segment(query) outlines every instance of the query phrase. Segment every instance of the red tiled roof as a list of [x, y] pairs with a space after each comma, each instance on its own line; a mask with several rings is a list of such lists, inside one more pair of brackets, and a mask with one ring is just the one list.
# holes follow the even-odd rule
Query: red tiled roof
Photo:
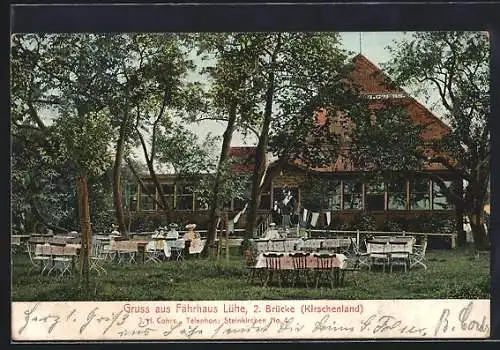
[[250, 146], [245, 146], [243, 147], [231, 147], [229, 152], [229, 156], [232, 157], [238, 157], [251, 156], [255, 155], [256, 149], [256, 147]]
[[235, 158], [240, 158], [237, 164], [232, 164], [231, 168], [232, 172], [239, 173], [252, 173], [254, 169], [255, 161], [254, 159], [256, 151], [256, 147], [246, 146], [242, 147], [231, 147], [229, 153], [229, 157], [234, 159]]
[[[450, 128], [421, 104], [410, 96], [402, 89], [394, 84], [390, 78], [378, 67], [361, 54], [359, 54], [353, 58], [354, 68], [351, 74], [351, 82], [359, 89], [361, 94], [367, 95], [367, 98], [373, 98], [373, 102], [369, 106], [374, 109], [384, 108], [383, 100], [401, 101], [407, 109], [411, 120], [417, 125], [425, 125], [426, 127], [421, 134], [423, 141], [429, 141], [438, 139], [450, 132]], [[336, 161], [330, 165], [321, 167], [309, 168], [313, 171], [325, 173], [358, 171], [363, 169], [356, 169], [353, 165], [348, 156], [348, 151], [346, 147], [339, 155]], [[339, 118], [345, 122], [340, 123], [349, 129], [353, 127], [353, 122], [349, 123], [349, 118], [343, 114], [332, 116], [334, 121]], [[428, 163], [424, 165], [424, 170], [446, 170], [444, 166], [438, 163]], [[324, 117], [324, 111], [318, 111], [317, 118], [317, 123], [326, 122], [319, 117]], [[296, 160], [291, 163], [301, 168], [305, 168], [305, 164], [299, 160]]]

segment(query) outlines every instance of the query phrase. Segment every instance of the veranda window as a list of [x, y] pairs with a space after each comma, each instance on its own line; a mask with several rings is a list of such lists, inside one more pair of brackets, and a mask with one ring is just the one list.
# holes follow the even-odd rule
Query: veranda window
[[326, 209], [331, 210], [337, 211], [341, 210], [341, 181], [339, 180], [332, 180], [328, 182], [327, 201], [327, 205]]
[[405, 210], [408, 208], [407, 203], [408, 205], [407, 196], [407, 180], [401, 180], [388, 183], [388, 210]]
[[193, 185], [187, 184], [177, 184], [176, 208], [178, 210], [193, 210], [194, 202], [194, 189]]
[[165, 201], [167, 203], [171, 206], [169, 207], [173, 207], [174, 189], [174, 185], [172, 184], [162, 184], [162, 189]]
[[[453, 209], [453, 205], [448, 199], [445, 195], [441, 188], [439, 184], [433, 181], [433, 201], [432, 199], [433, 210], [448, 210]], [[444, 181], [445, 187], [450, 188], [452, 181]]]
[[411, 209], [416, 210], [431, 210], [430, 199], [430, 183], [429, 179], [411, 179], [410, 182], [410, 189]]
[[362, 185], [361, 181], [343, 181], [343, 210], [358, 210], [362, 209]]
[[368, 211], [381, 211], [385, 210], [385, 186], [383, 182], [370, 182], [365, 185], [366, 190], [365, 197], [365, 209]]
[[154, 199], [156, 196], [156, 188], [154, 184], [152, 183], [146, 183], [144, 187], [146, 188], [141, 188], [140, 203], [140, 209], [144, 211], [154, 211], [156, 208], [156, 204]]

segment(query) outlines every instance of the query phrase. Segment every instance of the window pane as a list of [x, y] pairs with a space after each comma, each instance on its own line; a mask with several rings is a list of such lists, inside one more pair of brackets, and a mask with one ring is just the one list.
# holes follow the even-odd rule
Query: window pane
[[343, 181], [344, 186], [343, 205], [344, 210], [362, 209], [362, 183], [358, 181]]
[[407, 197], [406, 180], [402, 180], [394, 182], [388, 184], [388, 210], [407, 210]]
[[430, 184], [428, 179], [415, 179], [410, 181], [410, 189], [411, 209], [416, 210], [430, 210]]
[[162, 184], [162, 190], [165, 195], [173, 195], [174, 193], [174, 188], [173, 184]]
[[182, 196], [177, 196], [177, 210], [193, 210], [193, 195], [180, 195]]
[[[442, 191], [440, 186], [435, 182], [433, 182], [433, 209], [436, 210], [448, 210], [453, 209], [453, 205], [447, 198]], [[453, 182], [449, 181], [444, 181], [446, 187], [449, 188]]]
[[155, 204], [153, 198], [150, 197], [146, 195], [142, 195], [140, 199], [140, 209], [143, 210], [147, 211], [151, 211], [155, 209]]

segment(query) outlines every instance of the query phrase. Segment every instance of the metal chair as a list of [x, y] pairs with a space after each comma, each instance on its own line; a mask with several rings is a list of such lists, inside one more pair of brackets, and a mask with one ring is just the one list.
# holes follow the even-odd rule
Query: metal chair
[[93, 240], [92, 248], [91, 250], [89, 271], [95, 270], [99, 276], [101, 272], [108, 274], [106, 270], [103, 266], [104, 262], [107, 260], [107, 256], [108, 252], [104, 250], [105, 245], [103, 245], [99, 240]]
[[147, 256], [146, 261], [147, 262], [151, 261], [156, 263], [161, 262], [160, 258], [159, 257], [158, 240], [149, 240], [145, 248]]
[[51, 255], [52, 255], [53, 264], [52, 268], [48, 271], [47, 275], [50, 275], [52, 271], [59, 271], [61, 278], [66, 272], [71, 275], [71, 271], [73, 259], [66, 254], [68, 250], [65, 246], [50, 246]]
[[364, 266], [368, 268], [370, 267], [369, 260], [369, 253], [366, 251], [362, 252], [359, 248], [358, 244], [354, 241], [352, 237], [350, 237], [352, 253], [353, 254], [349, 253], [347, 259], [350, 260], [354, 260], [354, 267], [356, 268]]
[[293, 267], [292, 274], [293, 272], [292, 285], [293, 288], [297, 280], [299, 280], [302, 275], [304, 278], [306, 288], [308, 288], [308, 280], [309, 270], [307, 264], [307, 257], [311, 254], [304, 252], [298, 252], [294, 253], [290, 253], [289, 255], [292, 259]]
[[422, 266], [426, 271], [427, 267], [425, 263], [426, 258], [425, 257], [427, 245], [427, 241], [428, 240], [424, 239], [421, 245], [413, 245], [413, 250], [411, 254], [410, 255], [410, 269], [416, 266]]
[[28, 273], [29, 274], [33, 268], [40, 268], [40, 274], [43, 274], [45, 271], [50, 269], [52, 264], [52, 259], [50, 255], [44, 255], [43, 248], [44, 245], [40, 244], [32, 244], [28, 243], [27, 247], [30, 260], [32, 265]]

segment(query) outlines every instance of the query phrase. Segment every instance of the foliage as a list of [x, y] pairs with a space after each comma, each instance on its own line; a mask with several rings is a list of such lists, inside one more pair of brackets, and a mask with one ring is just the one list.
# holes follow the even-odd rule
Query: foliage
[[409, 38], [396, 42], [389, 50], [393, 58], [386, 64], [388, 73], [392, 75], [397, 84], [417, 85], [421, 88], [417, 92], [428, 91], [422, 94], [429, 99], [435, 97], [429, 91], [437, 91], [437, 99], [443, 111], [443, 120], [451, 129], [450, 133], [435, 141], [433, 145], [435, 153], [430, 155], [429, 161], [442, 164], [466, 182], [464, 194], [453, 188], [447, 189], [439, 176], [434, 176], [445, 194], [459, 208], [463, 208], [470, 219], [475, 243], [480, 247], [487, 245], [487, 237], [482, 224], [484, 220], [483, 208], [486, 199], [490, 174], [490, 141], [489, 121], [491, 117], [490, 102], [489, 79], [490, 72], [489, 65], [490, 58], [489, 41], [486, 32], [417, 32]]

